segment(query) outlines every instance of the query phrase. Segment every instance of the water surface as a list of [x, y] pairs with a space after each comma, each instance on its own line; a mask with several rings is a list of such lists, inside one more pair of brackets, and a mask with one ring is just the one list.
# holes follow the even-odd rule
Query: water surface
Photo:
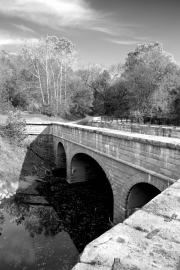
[[92, 182], [81, 183], [70, 185], [65, 181], [59, 181], [58, 177], [50, 177], [45, 179], [46, 182], [40, 182], [36, 181], [28, 188], [24, 190], [20, 190], [11, 198], [2, 200], [0, 206], [0, 270], [7, 270], [17, 269], [28, 270], [71, 270], [76, 263], [79, 255], [87, 244], [110, 228], [109, 219], [110, 215], [108, 205], [108, 191], [101, 186]]

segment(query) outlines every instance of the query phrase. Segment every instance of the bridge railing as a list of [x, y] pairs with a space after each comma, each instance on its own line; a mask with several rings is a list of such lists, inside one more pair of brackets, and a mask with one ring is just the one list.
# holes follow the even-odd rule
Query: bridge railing
[[155, 125], [176, 126], [180, 126], [180, 119], [161, 118], [156, 118], [144, 117], [144, 119], [140, 122], [137, 118], [133, 117], [124, 117], [106, 116], [100, 116], [98, 117], [93, 117], [102, 122], [113, 123], [111, 122], [122, 123], [126, 124], [124, 123], [130, 124], [128, 123], [144, 124]]
[[180, 140], [180, 127], [178, 126], [163, 125], [153, 124], [148, 123], [150, 122], [144, 123], [139, 123], [132, 118], [131, 119], [127, 118], [117, 118], [110, 116], [100, 116], [98, 117], [93, 117], [93, 118], [89, 123], [89, 125], [97, 127], [106, 128], [112, 129], [125, 131], [133, 133], [139, 133], [143, 134], [159, 136], [168, 137], [179, 138]]

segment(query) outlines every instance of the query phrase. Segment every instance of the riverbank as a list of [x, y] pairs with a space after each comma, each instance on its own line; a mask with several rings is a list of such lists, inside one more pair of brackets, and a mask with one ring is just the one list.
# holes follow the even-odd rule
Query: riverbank
[[8, 139], [3, 136], [3, 133], [1, 129], [0, 140], [0, 199], [6, 198], [9, 197], [15, 193], [18, 187], [19, 179], [20, 174], [24, 158], [26, 153], [26, 149], [25, 146], [20, 147], [14, 144], [15, 145], [9, 143]]
[[[50, 117], [45, 115], [39, 114], [30, 114], [27, 112], [20, 112], [21, 115], [23, 119], [27, 120], [25, 121], [33, 122], [52, 121], [60, 121], [62, 122], [67, 121], [59, 117]], [[4, 115], [0, 114], [0, 126], [5, 124], [7, 119], [8, 115]]]
[[[32, 184], [33, 178], [24, 179], [20, 179], [22, 165], [24, 161], [27, 151], [27, 145], [23, 144], [19, 147], [16, 142], [10, 142], [6, 136], [4, 132], [4, 126], [6, 123], [8, 115], [4, 115], [0, 114], [0, 199], [7, 198], [11, 196], [16, 193], [16, 191], [19, 187], [19, 182], [25, 189], [27, 185]], [[22, 119], [24, 119], [28, 122], [59, 121], [67, 121], [57, 117], [49, 117], [45, 115], [37, 114], [30, 114], [27, 112], [20, 112]], [[25, 180], [26, 180], [26, 184], [24, 186]], [[31, 183], [28, 183], [29, 179]]]

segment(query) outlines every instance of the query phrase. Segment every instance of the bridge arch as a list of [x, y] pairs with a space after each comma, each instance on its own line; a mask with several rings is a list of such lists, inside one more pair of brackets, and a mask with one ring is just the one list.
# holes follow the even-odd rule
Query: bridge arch
[[57, 150], [56, 163], [57, 168], [65, 168], [67, 167], [66, 160], [66, 154], [64, 145], [60, 142], [59, 142], [57, 146]]
[[65, 148], [62, 142], [58, 141], [55, 147], [56, 147], [55, 150], [56, 155], [55, 156], [55, 161], [56, 167], [52, 172], [53, 175], [58, 177], [65, 178], [67, 177], [67, 160]]
[[97, 157], [88, 151], [76, 150], [71, 156], [70, 168], [71, 170], [71, 182], [75, 183], [76, 182], [90, 182], [94, 185], [98, 186], [100, 191], [104, 189], [106, 195], [107, 195], [108, 206], [109, 216], [111, 221], [113, 221], [114, 211], [114, 194], [113, 189], [111, 185], [111, 181], [109, 181], [109, 178], [101, 163]]
[[168, 187], [168, 183], [165, 183], [165, 182], [147, 174], [137, 173], [139, 174], [136, 174], [130, 178], [128, 180], [124, 186], [121, 193], [120, 204], [123, 209], [124, 213], [124, 218], [127, 218], [137, 210], [142, 207]]

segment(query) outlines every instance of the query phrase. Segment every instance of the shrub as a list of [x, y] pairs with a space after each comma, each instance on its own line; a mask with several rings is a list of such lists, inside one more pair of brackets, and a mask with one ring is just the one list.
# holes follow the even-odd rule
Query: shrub
[[41, 111], [40, 105], [38, 103], [32, 102], [33, 103], [29, 103], [29, 104], [26, 109], [27, 109], [27, 110], [30, 114], [34, 114], [38, 113], [38, 115]]
[[26, 136], [26, 121], [21, 116], [20, 111], [16, 110], [17, 111], [11, 111], [8, 113], [8, 117], [6, 121], [5, 128], [5, 135], [9, 138], [10, 142], [16, 142], [18, 145], [22, 143]]

